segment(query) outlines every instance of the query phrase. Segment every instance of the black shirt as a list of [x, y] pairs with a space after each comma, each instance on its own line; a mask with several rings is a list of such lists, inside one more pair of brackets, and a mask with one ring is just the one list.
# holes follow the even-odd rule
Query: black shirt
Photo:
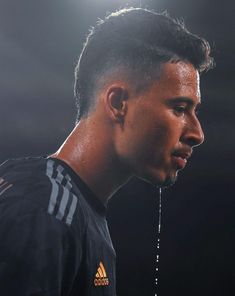
[[109, 233], [106, 218], [106, 208], [94, 195], [84, 182], [80, 178], [68, 165], [57, 159], [40, 157], [38, 158], [27, 158], [7, 161], [0, 166], [0, 295], [68, 296], [98, 295], [103, 296], [116, 296], [115, 285], [116, 278], [115, 271], [115, 254]]

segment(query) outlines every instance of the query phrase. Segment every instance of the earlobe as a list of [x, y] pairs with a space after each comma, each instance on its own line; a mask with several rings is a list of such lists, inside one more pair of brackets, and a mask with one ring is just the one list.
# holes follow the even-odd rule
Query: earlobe
[[106, 93], [105, 99], [104, 101], [106, 110], [111, 118], [117, 122], [122, 122], [126, 114], [127, 110], [127, 106], [128, 92], [124, 87], [118, 86], [110, 86]]

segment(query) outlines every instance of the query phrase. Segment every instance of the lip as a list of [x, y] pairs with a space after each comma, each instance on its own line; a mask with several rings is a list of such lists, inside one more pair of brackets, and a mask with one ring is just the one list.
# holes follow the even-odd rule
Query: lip
[[173, 162], [177, 167], [178, 169], [182, 169], [186, 166], [187, 162], [187, 160], [191, 157], [192, 153], [192, 149], [190, 148], [185, 148], [187, 147], [179, 149], [178, 149], [173, 152], [172, 154], [172, 158]]
[[177, 156], [173, 155], [172, 158], [173, 162], [177, 167], [178, 169], [182, 169], [186, 166], [187, 162], [187, 159], [180, 156]]

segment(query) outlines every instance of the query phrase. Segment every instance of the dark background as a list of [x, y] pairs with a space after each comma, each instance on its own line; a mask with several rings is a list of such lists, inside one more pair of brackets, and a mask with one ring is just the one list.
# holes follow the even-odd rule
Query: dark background
[[[234, 258], [235, 240], [235, 204], [232, 183], [235, 176], [234, 161], [235, 140], [234, 133], [234, 122], [235, 104], [234, 100], [235, 80], [235, 37], [235, 5], [233, 1], [186, 0], [142, 0], [142, 6], [160, 11], [166, 10], [174, 17], [183, 17], [189, 29], [210, 41], [217, 64], [214, 70], [202, 75], [201, 87], [203, 105], [199, 114], [205, 132], [206, 142], [195, 153], [192, 160], [179, 178], [177, 184], [162, 193], [162, 224], [158, 296], [221, 295], [235, 295], [235, 262]], [[13, 157], [48, 154], [56, 150], [73, 127], [75, 120], [75, 109], [73, 97], [73, 70], [89, 27], [94, 24], [98, 17], [103, 18], [106, 13], [125, 6], [139, 6], [141, 1], [89, 0], [0, 0], [0, 161]], [[119, 296], [136, 295], [154, 295], [155, 266], [158, 214], [158, 195], [156, 189], [138, 180], [134, 180], [116, 194], [110, 202], [108, 218], [113, 241], [117, 254], [117, 288]]]

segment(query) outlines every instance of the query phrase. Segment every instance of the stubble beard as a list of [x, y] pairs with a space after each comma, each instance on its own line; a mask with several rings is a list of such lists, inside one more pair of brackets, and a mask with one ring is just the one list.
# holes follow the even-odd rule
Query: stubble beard
[[177, 171], [174, 175], [170, 175], [166, 177], [164, 181], [160, 182], [156, 182], [156, 180], [154, 179], [151, 180], [151, 178], [145, 177], [142, 176], [142, 177], [136, 175], [136, 177], [137, 177], [142, 180], [146, 182], [151, 184], [160, 188], [168, 188], [174, 185], [178, 178], [178, 174]]
[[170, 176], [166, 178], [164, 182], [161, 182], [163, 183], [159, 185], [159, 187], [164, 188], [168, 188], [174, 185], [177, 180], [178, 176], [179, 175], [174, 175], [176, 176]]

